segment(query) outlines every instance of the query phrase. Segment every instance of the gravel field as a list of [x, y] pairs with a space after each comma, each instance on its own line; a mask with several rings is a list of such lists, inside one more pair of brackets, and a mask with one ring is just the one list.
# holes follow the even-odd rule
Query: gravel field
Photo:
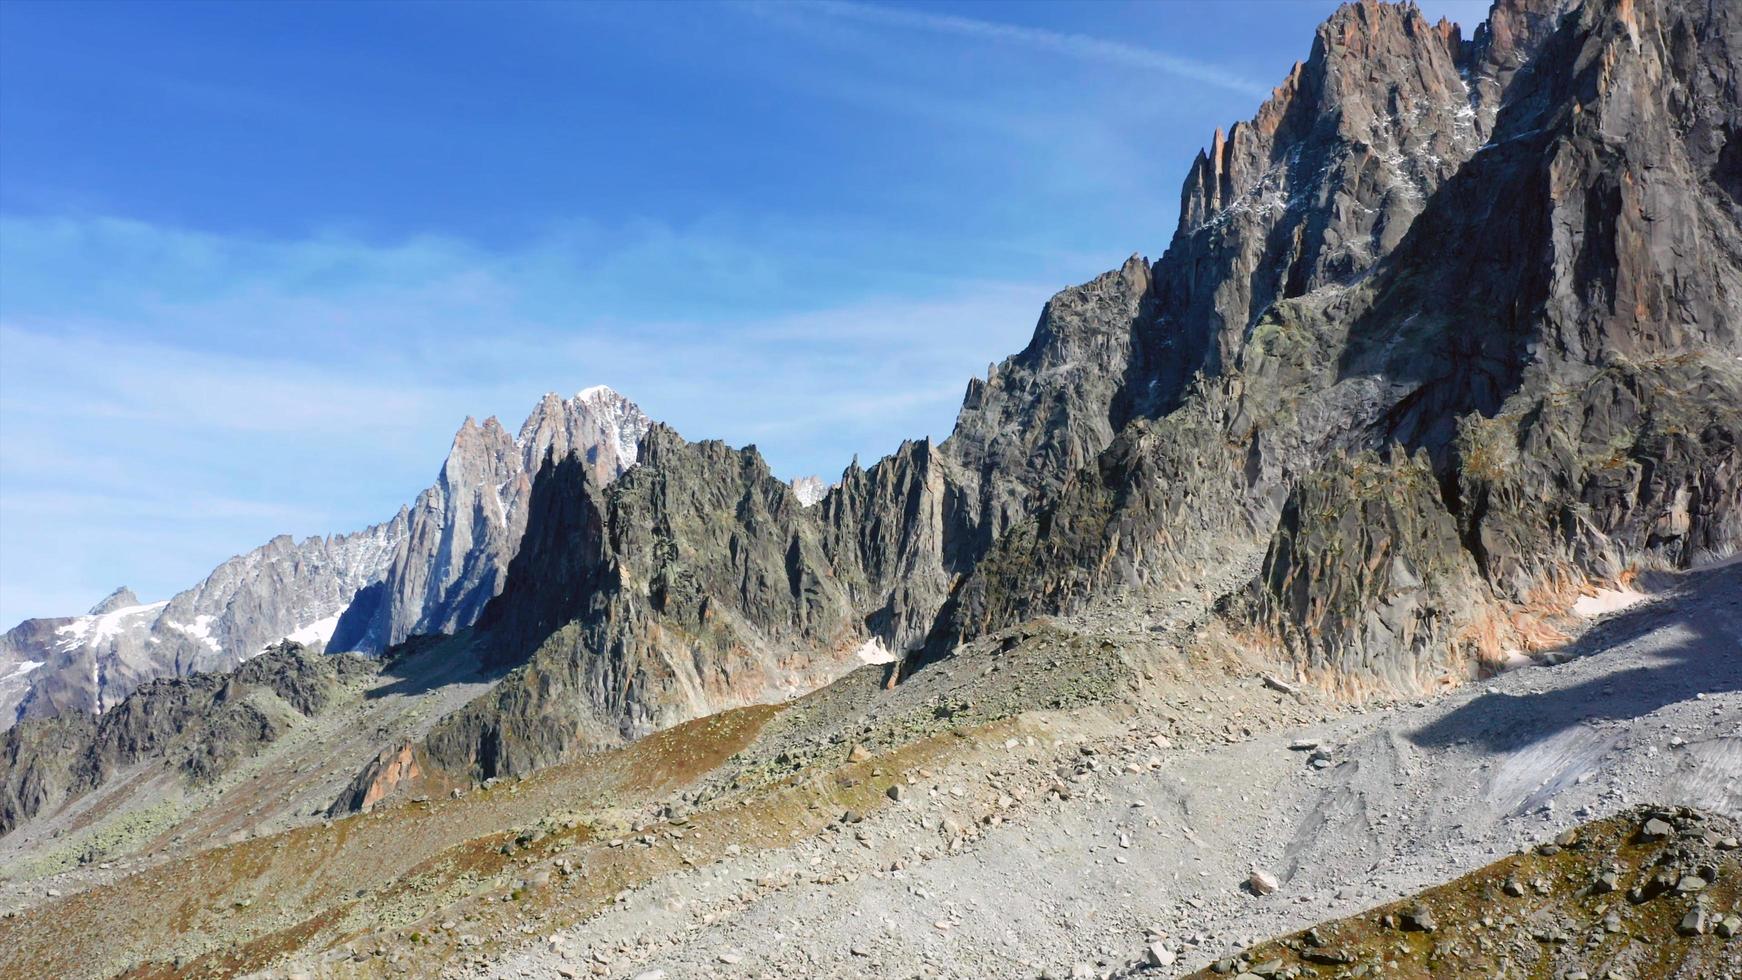
[[[1456, 876], [1573, 825], [1638, 803], [1687, 804], [1737, 816], [1742, 804], [1742, 564], [1687, 575], [1657, 598], [1611, 613], [1577, 639], [1560, 665], [1520, 669], [1438, 698], [1295, 726], [1263, 724], [1261, 697], [1235, 708], [1254, 736], [1219, 745], [1175, 745], [1153, 716], [1098, 709], [1023, 715], [1005, 738], [950, 766], [911, 777], [897, 804], [843, 819], [821, 837], [658, 879], [576, 928], [541, 937], [484, 966], [454, 967], [453, 976], [532, 977], [969, 977], [1108, 976], [1136, 969], [1154, 935], [1175, 961], [1144, 976], [1187, 972], [1264, 937], [1375, 906]], [[1275, 893], [1257, 896], [1247, 883], [1255, 869], [1276, 879]]]

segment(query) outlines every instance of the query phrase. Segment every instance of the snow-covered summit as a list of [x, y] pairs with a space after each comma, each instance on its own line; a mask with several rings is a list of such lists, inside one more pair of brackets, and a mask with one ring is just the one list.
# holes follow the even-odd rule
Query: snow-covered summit
[[790, 480], [790, 486], [802, 505], [806, 507], [813, 506], [821, 501], [828, 493], [830, 486], [826, 484], [817, 475], [810, 475]]

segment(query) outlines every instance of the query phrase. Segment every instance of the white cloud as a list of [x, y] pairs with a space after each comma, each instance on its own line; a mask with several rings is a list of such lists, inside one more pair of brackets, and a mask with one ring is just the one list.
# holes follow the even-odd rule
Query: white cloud
[[825, 0], [800, 7], [861, 22], [966, 37], [990, 42], [1018, 45], [1103, 64], [1154, 71], [1248, 95], [1267, 96], [1271, 87], [1231, 73], [1215, 65], [1137, 45], [1079, 34], [953, 15], [937, 14], [893, 6], [854, 2], [850, 0]]
[[[1053, 285], [967, 279], [920, 284], [899, 279], [906, 292], [867, 293], [843, 302], [806, 308], [754, 315], [731, 301], [712, 314], [702, 294], [731, 264], [734, 241], [690, 234], [650, 235], [626, 254], [591, 254], [571, 236], [500, 254], [437, 238], [375, 244], [338, 236], [275, 243], [98, 219], [4, 222], [6, 285], [0, 309], [0, 620], [80, 611], [121, 583], [154, 600], [192, 584], [217, 563], [281, 533], [304, 535], [354, 530], [387, 517], [433, 479], [459, 420], [493, 414], [516, 426], [541, 394], [608, 382], [689, 437], [757, 444], [778, 473], [835, 475], [856, 452], [868, 462], [907, 437], [947, 434], [968, 378], [1024, 344]], [[793, 276], [792, 269], [764, 257], [749, 260], [770, 281]], [[718, 272], [696, 272], [678, 256], [709, 253]]]

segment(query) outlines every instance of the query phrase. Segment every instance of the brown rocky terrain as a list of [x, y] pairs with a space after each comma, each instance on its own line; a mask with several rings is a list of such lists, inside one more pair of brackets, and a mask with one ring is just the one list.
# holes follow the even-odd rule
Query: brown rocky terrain
[[1742, 826], [1732, 819], [1687, 808], [1661, 809], [1646, 807], [1572, 828], [1526, 852], [1496, 862], [1451, 882], [1350, 918], [1328, 923], [1251, 948], [1191, 975], [1192, 979], [1281, 980], [1318, 976], [1351, 977], [1513, 976], [1701, 978], [1731, 975], [1742, 959], [1742, 950], [1732, 941], [1742, 936]]

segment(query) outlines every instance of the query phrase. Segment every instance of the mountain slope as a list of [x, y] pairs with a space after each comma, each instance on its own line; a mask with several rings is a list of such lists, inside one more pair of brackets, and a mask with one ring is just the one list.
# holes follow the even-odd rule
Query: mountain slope
[[287, 640], [232, 671], [200, 673], [148, 682], [100, 717], [77, 711], [15, 727], [0, 736], [0, 760], [4, 760], [4, 778], [0, 782], [0, 835], [8, 834], [26, 820], [95, 789], [141, 762], [160, 760], [190, 781], [209, 781], [281, 735], [285, 729], [323, 710], [339, 688], [374, 675], [374, 666], [359, 657], [323, 657]]
[[[724, 972], [722, 965], [809, 975], [1029, 976], [1060, 967], [1106, 978], [1156, 943], [1182, 972], [1303, 924], [1411, 893], [1535, 837], [1643, 800], [1737, 813], [1742, 771], [1737, 635], [1742, 435], [1742, 10], [1704, 0], [1502, 0], [1469, 41], [1408, 5], [1346, 4], [1255, 118], [1218, 137], [1191, 170], [1171, 247], [1053, 297], [1028, 347], [971, 384], [950, 438], [910, 442], [808, 503], [755, 453], [649, 426], [626, 473], [561, 447], [531, 455], [491, 423], [462, 429], [451, 478], [431, 493], [393, 599], [357, 605], [356, 623], [415, 624], [443, 603], [483, 604], [471, 631], [411, 648], [329, 709], [214, 745], [229, 767], [212, 802], [125, 834], [157, 804], [117, 768], [101, 781], [32, 777], [108, 744], [100, 718], [63, 746], [23, 724], [5, 744], [34, 749], [7, 786], [51, 789], [3, 842], [20, 878], [0, 891], [26, 911], [0, 924], [10, 962], [226, 975], [285, 967], [377, 973]], [[1587, 631], [1574, 599], [1633, 586], [1666, 593]], [[204, 679], [146, 690], [138, 706], [196, 697]], [[126, 870], [69, 867], [74, 855], [128, 854]], [[131, 762], [160, 778], [173, 753], [151, 743]], [[1277, 878], [1274, 896], [1239, 889], [1256, 867]], [[488, 521], [525, 529], [509, 559]], [[529, 466], [525, 497], [493, 490]], [[42, 867], [79, 894], [46, 895]], [[95, 617], [136, 616], [122, 596]]]
[[1688, 808], [1645, 808], [1575, 827], [1527, 852], [1503, 859], [1453, 881], [1381, 907], [1262, 944], [1190, 975], [1193, 980], [1248, 973], [1259, 965], [1274, 973], [1325, 966], [1346, 969], [1362, 964], [1393, 976], [1620, 975], [1663, 978], [1720, 977], [1742, 960], [1742, 916], [1734, 912], [1742, 870], [1735, 819]]

